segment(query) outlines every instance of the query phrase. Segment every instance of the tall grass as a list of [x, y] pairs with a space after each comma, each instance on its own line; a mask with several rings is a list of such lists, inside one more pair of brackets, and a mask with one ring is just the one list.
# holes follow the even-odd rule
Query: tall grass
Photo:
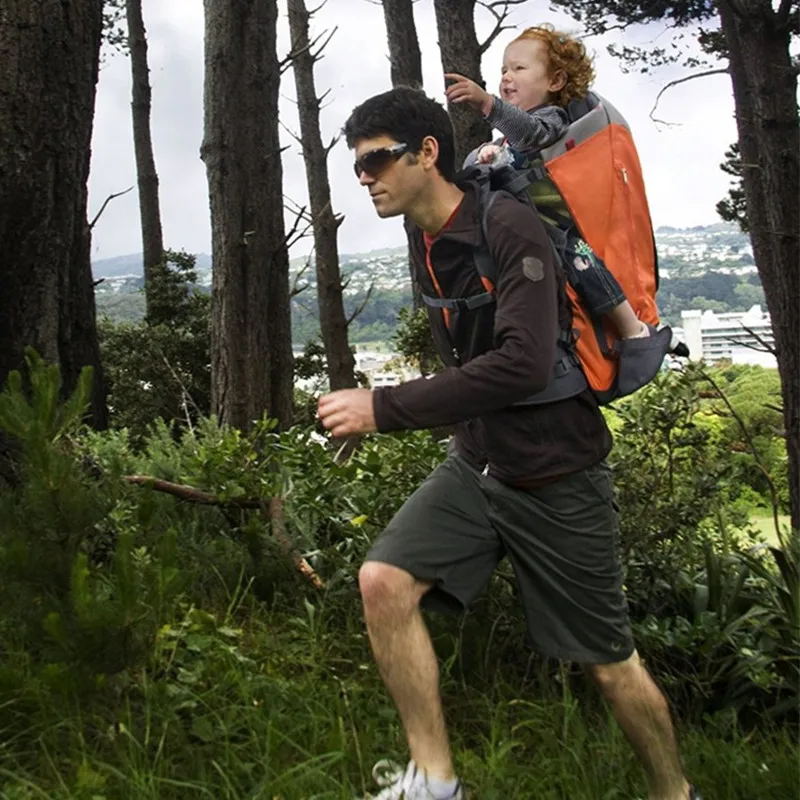
[[[216, 616], [188, 607], [182, 619], [160, 631], [153, 658], [144, 669], [109, 680], [82, 700], [60, 689], [52, 676], [30, 674], [23, 690], [0, 709], [0, 797], [15, 800], [32, 798], [96, 800], [171, 800], [180, 798], [269, 799], [352, 798], [372, 789], [370, 770], [374, 761], [388, 757], [403, 761], [405, 755], [400, 725], [372, 664], [358, 611], [324, 601], [301, 610], [279, 603], [269, 612], [249, 597]], [[644, 783], [630, 749], [602, 703], [586, 685], [538, 661], [521, 676], [518, 668], [485, 658], [477, 669], [462, 650], [465, 640], [451, 624], [434, 619], [437, 647], [443, 657], [443, 690], [458, 768], [473, 798], [607, 799], [645, 797]], [[797, 795], [798, 752], [789, 729], [768, 728], [745, 734], [729, 713], [680, 731], [688, 773], [713, 798], [778, 800]]]

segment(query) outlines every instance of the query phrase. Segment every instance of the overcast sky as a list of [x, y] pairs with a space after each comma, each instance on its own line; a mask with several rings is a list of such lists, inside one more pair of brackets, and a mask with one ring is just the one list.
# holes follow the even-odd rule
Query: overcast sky
[[[652, 75], [624, 74], [605, 50], [605, 39], [590, 38], [586, 44], [596, 55], [597, 89], [620, 109], [631, 125], [639, 150], [655, 225], [689, 226], [716, 222], [715, 203], [725, 195], [730, 179], [718, 168], [728, 145], [736, 138], [730, 82], [727, 74], [708, 77], [672, 88], [663, 96], [656, 116], [673, 124], [658, 125], [648, 117], [657, 93], [666, 82], [689, 73], [679, 67], [657, 70]], [[161, 207], [166, 247], [194, 252], [211, 252], [206, 172], [199, 156], [203, 125], [203, 5], [201, 0], [142, 0], [148, 36], [153, 101], [152, 130], [161, 194]], [[315, 72], [318, 92], [331, 89], [322, 117], [324, 141], [337, 132], [353, 107], [370, 95], [390, 88], [388, 53], [382, 8], [369, 0], [329, 0], [312, 20], [312, 35], [339, 26]], [[108, 195], [136, 184], [130, 113], [130, 70], [127, 58], [117, 55], [105, 58], [98, 87], [90, 183], [90, 219]], [[340, 231], [340, 252], [353, 253], [404, 243], [400, 220], [378, 221], [364, 189], [358, 186], [352, 171], [352, 154], [341, 141], [329, 155], [334, 210], [346, 216]], [[142, 251], [136, 191], [112, 202], [93, 231], [93, 258], [98, 259]], [[443, 100], [443, 82], [432, 0], [420, 0], [415, 5], [415, 18], [422, 51], [425, 87], [430, 96]], [[550, 11], [545, 0], [532, 0], [514, 9], [509, 21], [521, 28], [547, 20], [571, 32], [579, 31], [575, 21]], [[305, 174], [297, 143], [284, 133], [289, 150], [284, 155], [284, 193], [300, 204], [306, 203]], [[490, 91], [497, 91], [503, 48], [516, 34], [511, 30], [503, 32], [483, 58], [483, 76]], [[286, 72], [282, 81], [281, 121], [298, 131], [292, 73]], [[639, 42], [656, 40], [659, 46], [669, 45], [671, 35], [656, 26], [634, 34]], [[281, 1], [279, 58], [287, 51], [289, 25]], [[492, 28], [492, 19], [484, 9], [478, 9], [476, 23], [481, 40]], [[291, 255], [299, 255], [311, 248], [308, 241], [297, 246]]]

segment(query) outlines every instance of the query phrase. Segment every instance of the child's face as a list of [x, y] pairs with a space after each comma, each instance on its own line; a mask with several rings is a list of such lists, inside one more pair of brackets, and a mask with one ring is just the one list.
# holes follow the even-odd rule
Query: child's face
[[503, 100], [526, 111], [550, 101], [552, 93], [563, 87], [565, 79], [563, 73], [550, 74], [550, 68], [547, 47], [541, 40], [527, 39], [513, 42], [507, 46], [504, 55], [500, 88], [500, 95]]

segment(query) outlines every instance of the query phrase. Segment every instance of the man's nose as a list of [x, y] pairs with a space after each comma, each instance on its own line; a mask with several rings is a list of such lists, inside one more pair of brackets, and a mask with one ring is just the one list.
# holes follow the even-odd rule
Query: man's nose
[[362, 171], [358, 178], [359, 182], [362, 186], [368, 186], [375, 182], [375, 178], [366, 171]]

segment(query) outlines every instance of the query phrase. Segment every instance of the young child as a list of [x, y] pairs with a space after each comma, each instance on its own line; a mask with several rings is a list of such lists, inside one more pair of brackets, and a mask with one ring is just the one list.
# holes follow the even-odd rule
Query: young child
[[[459, 74], [446, 73], [445, 78], [452, 81], [445, 90], [450, 103], [468, 103], [481, 112], [490, 124], [505, 135], [503, 144], [486, 143], [467, 157], [466, 164], [480, 163], [500, 166], [510, 164], [520, 169], [532, 166], [541, 150], [551, 145], [563, 135], [569, 124], [566, 108], [571, 100], [585, 97], [594, 78], [594, 70], [583, 44], [546, 24], [526, 29], [505, 48], [499, 97], [492, 96], [474, 82]], [[567, 238], [566, 268], [570, 282], [589, 311], [596, 316], [608, 316], [622, 338], [647, 337], [650, 332], [649, 327], [638, 319], [613, 275], [574, 228]], [[534, 187], [533, 201], [546, 216], [548, 206], [564, 214], [568, 214], [554, 186], [547, 180]]]

